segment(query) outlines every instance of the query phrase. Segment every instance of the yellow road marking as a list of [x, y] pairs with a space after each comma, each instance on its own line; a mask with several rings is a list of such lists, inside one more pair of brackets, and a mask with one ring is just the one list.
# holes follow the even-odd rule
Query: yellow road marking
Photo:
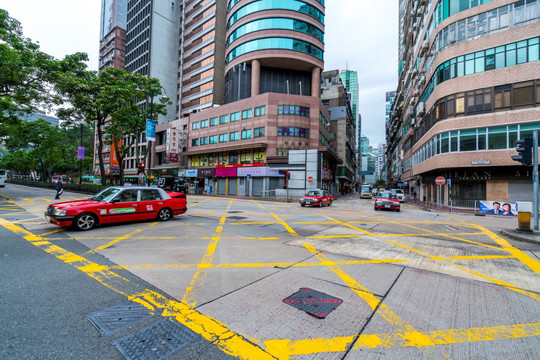
[[448, 257], [448, 259], [459, 260], [475, 260], [494, 259], [515, 259], [515, 257], [514, 256], [496, 255], [487, 255], [483, 256], [481, 255], [479, 256], [456, 256]]
[[[226, 216], [223, 216], [220, 221], [212, 238], [208, 246], [201, 262], [197, 267], [197, 271], [194, 276], [182, 299], [182, 303], [186, 304], [192, 308], [195, 307], [199, 291], [205, 281], [207, 274], [208, 265], [212, 264], [214, 254], [221, 236], [226, 219]], [[233, 202], [231, 198], [225, 212], [228, 212]]]
[[[65, 231], [65, 228], [58, 228], [60, 229], [56, 229], [56, 230], [45, 233], [38, 235], [41, 237], [49, 235], [56, 233], [57, 233]], [[58, 238], [61, 239], [63, 238]]]
[[[427, 348], [435, 345], [429, 337], [413, 328], [414, 327], [401, 318], [391, 310], [366, 288], [328, 259], [325, 255], [318, 251], [310, 243], [302, 243], [315, 257], [321, 261], [328, 263], [328, 268], [336, 275], [354, 292], [369, 305], [372, 310], [376, 312], [396, 328], [399, 333], [411, 343], [411, 345], [417, 348], [422, 352], [433, 355], [437, 358], [449, 358], [446, 353], [432, 354], [439, 349]], [[273, 353], [271, 350], [270, 352], [278, 356], [281, 360], [284, 355], [291, 356], [288, 354]]]
[[108, 243], [100, 246], [92, 250], [90, 250], [86, 253], [95, 253], [99, 250], [103, 250], [119, 242], [130, 238], [134, 235], [143, 231], [140, 229], [138, 229], [134, 231], [120, 237], [119, 237]]
[[52, 200], [45, 198], [39, 198], [42, 200], [48, 202], [52, 202]]
[[[345, 352], [354, 341], [353, 350], [384, 348], [411, 347], [416, 345], [410, 341], [410, 334], [394, 333], [392, 334], [372, 334], [355, 336], [339, 337], [331, 339], [311, 339], [294, 341], [290, 340], [270, 340], [263, 342], [270, 353], [287, 354], [279, 360], [290, 359], [291, 356], [308, 355], [331, 352]], [[423, 332], [422, 335], [430, 339], [434, 346], [462, 343], [467, 343], [532, 337], [540, 336], [540, 323], [532, 323], [528, 324], [522, 324], [472, 328], [466, 329], [451, 329]]]
[[[500, 247], [482, 243], [457, 237], [453, 236], [449, 234], [441, 234], [439, 235], [454, 239], [472, 244], [481, 246], [493, 249], [502, 250]], [[466, 234], [454, 234], [457, 235], [477, 235], [476, 233], [468, 234], [464, 233]]]
[[239, 222], [235, 223], [230, 223], [230, 225], [269, 225], [277, 223], [275, 222]]
[[194, 207], [204, 202], [208, 201], [208, 199], [204, 199], [204, 200], [199, 201], [195, 203], [189, 205], [186, 207], [190, 208]]
[[31, 203], [34, 203], [36, 201], [27, 198], [23, 199]]
[[540, 274], [540, 262], [528, 256], [520, 250], [514, 247], [504, 239], [482, 226], [475, 224], [469, 224], [481, 230], [498, 244], [506, 251], [514, 256], [536, 273]]
[[[276, 262], [274, 263], [234, 263], [210, 264], [205, 268], [210, 269], [242, 268], [286, 268], [291, 267], [295, 268], [318, 267], [325, 267], [330, 264], [324, 262], [304, 263], [296, 263], [288, 262], [284, 263]], [[167, 264], [163, 265], [146, 264], [142, 265], [133, 265], [129, 266], [123, 265], [114, 265], [109, 268], [114, 269], [135, 270], [142, 269], [169, 269], [173, 268], [178, 269], [183, 269], [194, 268], [198, 266], [197, 264]], [[409, 260], [401, 259], [378, 259], [374, 260], [364, 260], [340, 261], [332, 262], [332, 264], [341, 265], [375, 264], [392, 263], [400, 263], [409, 262]]]
[[275, 213], [271, 213], [272, 216], [283, 226], [284, 226], [287, 231], [293, 236], [298, 236], [298, 234], [284, 221], [278, 217]]
[[371, 233], [367, 231], [349, 224], [323, 215], [322, 216], [336, 223], [342, 224], [348, 227], [356, 230], [362, 233], [373, 236], [374, 234]]
[[120, 286], [125, 286], [130, 281], [109, 270], [104, 266], [92, 262], [80, 256], [65, 250], [46, 241], [42, 241], [39, 237], [21, 228], [6, 220], [0, 218], [0, 225], [20, 235], [38, 247], [50, 254], [73, 266], [110, 289], [124, 296], [133, 301], [140, 303], [151, 310], [158, 308], [164, 310], [161, 316], [173, 317], [177, 321], [217, 346], [225, 353], [238, 358], [264, 360], [269, 359], [277, 360], [272, 356], [240, 335], [230, 330], [222, 323], [210, 317], [204, 315], [182, 303], [168, 299], [159, 294], [147, 289], [135, 294], [128, 294], [120, 290]]

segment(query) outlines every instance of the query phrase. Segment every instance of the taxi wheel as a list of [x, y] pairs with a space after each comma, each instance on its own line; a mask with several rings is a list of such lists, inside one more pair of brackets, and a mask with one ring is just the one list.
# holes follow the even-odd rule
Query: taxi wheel
[[164, 208], [160, 210], [158, 214], [158, 219], [162, 221], [166, 221], [170, 220], [173, 216], [173, 215], [170, 209], [166, 208]]
[[319, 207], [323, 207], [323, 202], [321, 199], [318, 205]]
[[328, 206], [331, 206], [332, 205], [332, 201], [329, 201]]
[[94, 214], [88, 213], [83, 213], [76, 217], [74, 224], [75, 228], [76, 228], [81, 231], [85, 231], [93, 229], [97, 224], [97, 218]]
[[301, 204], [301, 207], [305, 207], [305, 204]]

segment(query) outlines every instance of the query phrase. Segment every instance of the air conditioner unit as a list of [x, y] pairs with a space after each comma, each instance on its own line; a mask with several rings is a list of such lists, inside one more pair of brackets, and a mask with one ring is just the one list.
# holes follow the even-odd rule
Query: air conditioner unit
[[422, 44], [419, 52], [419, 56], [423, 56], [428, 50], [429, 48], [429, 44], [427, 40], [424, 40]]
[[416, 118], [412, 118], [410, 123], [412, 124], [410, 125], [415, 125], [416, 123]]
[[418, 84], [419, 82], [419, 86], [423, 85], [425, 82], [425, 77], [423, 74], [419, 79]]
[[419, 102], [416, 109], [416, 112], [418, 116], [423, 116], [425, 113], [425, 103], [423, 102]]

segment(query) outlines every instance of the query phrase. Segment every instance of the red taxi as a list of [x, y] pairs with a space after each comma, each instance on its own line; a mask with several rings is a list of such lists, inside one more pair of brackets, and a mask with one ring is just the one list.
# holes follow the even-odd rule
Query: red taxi
[[397, 194], [391, 192], [385, 191], [387, 192], [382, 192], [377, 194], [374, 204], [374, 210], [391, 210], [400, 211], [400, 201]]
[[102, 224], [106, 224], [157, 219], [163, 221], [171, 219], [175, 215], [183, 214], [187, 211], [186, 196], [182, 193], [169, 193], [160, 188], [142, 187], [109, 187], [89, 199], [50, 204], [44, 216], [49, 223], [61, 226], [71, 226], [83, 231], [92, 229]]
[[301, 206], [304, 207], [307, 205], [313, 205], [321, 207], [326, 204], [327, 206], [331, 206], [334, 199], [332, 195], [328, 191], [324, 190], [312, 190], [314, 191], [309, 191], [306, 195], [302, 196], [299, 201]]

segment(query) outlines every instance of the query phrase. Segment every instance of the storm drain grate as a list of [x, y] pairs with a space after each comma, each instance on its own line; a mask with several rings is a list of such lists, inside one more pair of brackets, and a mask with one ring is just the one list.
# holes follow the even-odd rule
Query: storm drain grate
[[163, 319], [138, 331], [137, 333], [129, 335], [111, 342], [125, 358], [129, 360], [134, 359], [141, 359], [154, 360], [164, 359], [190, 344], [192, 342], [198, 339], [200, 336], [194, 333], [186, 327], [178, 323], [167, 318]]
[[284, 299], [283, 302], [306, 312], [318, 318], [324, 318], [339, 306], [343, 301], [330, 295], [314, 290], [307, 288], [301, 288], [299, 291]]
[[140, 304], [129, 301], [125, 302], [97, 312], [90, 313], [87, 318], [101, 333], [103, 335], [107, 336], [136, 323], [150, 317], [149, 310]]

